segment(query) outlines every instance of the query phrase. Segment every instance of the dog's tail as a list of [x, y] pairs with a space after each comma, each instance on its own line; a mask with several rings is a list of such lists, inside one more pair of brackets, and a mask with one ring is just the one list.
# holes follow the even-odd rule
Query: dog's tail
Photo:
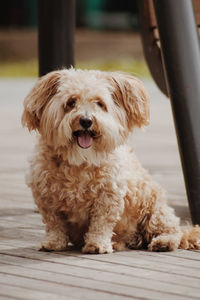
[[192, 227], [192, 226], [183, 227], [181, 228], [182, 232], [182, 236], [181, 241], [179, 247], [180, 249], [191, 250], [200, 250], [200, 227], [199, 225], [195, 225], [195, 226]]

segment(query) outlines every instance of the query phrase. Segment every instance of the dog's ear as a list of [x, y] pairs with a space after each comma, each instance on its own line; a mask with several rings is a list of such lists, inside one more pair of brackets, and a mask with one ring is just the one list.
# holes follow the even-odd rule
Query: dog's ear
[[44, 76], [40, 78], [27, 96], [24, 101], [24, 111], [22, 117], [22, 124], [23, 126], [27, 126], [30, 131], [35, 129], [39, 129], [40, 120], [43, 110], [46, 105], [50, 100], [57, 92], [58, 87], [59, 85], [59, 81], [61, 77], [61, 72], [59, 71], [53, 71]]
[[149, 106], [147, 94], [144, 87], [142, 82], [133, 76], [124, 73], [114, 72], [109, 73], [109, 79], [112, 85], [113, 89], [112, 94], [113, 92], [113, 98], [117, 105], [121, 106], [125, 109], [127, 117], [127, 124], [130, 131], [134, 126], [141, 127], [149, 124]]

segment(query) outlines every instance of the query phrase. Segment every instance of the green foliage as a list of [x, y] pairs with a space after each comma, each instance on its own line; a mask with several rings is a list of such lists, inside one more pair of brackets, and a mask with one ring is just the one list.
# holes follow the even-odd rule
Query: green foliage
[[104, 61], [84, 62], [78, 62], [76, 66], [77, 68], [86, 69], [96, 69], [104, 71], [120, 71], [127, 72], [139, 77], [149, 77], [150, 75], [149, 71], [146, 64], [143, 60], [137, 61], [139, 60], [119, 60], [117, 61]]
[[35, 60], [31, 60], [29, 61], [10, 62], [4, 62], [6, 63], [1, 62], [0, 65], [0, 77], [18, 77], [16, 78], [23, 77], [36, 77], [38, 74], [38, 68], [37, 61]]

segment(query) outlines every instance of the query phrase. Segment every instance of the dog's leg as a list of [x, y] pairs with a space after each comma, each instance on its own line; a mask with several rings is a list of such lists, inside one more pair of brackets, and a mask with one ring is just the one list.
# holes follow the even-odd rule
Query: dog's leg
[[66, 249], [69, 239], [67, 234], [67, 230], [66, 221], [62, 218], [64, 217], [57, 215], [55, 217], [55, 215], [43, 221], [46, 223], [46, 233], [45, 237], [40, 246], [38, 250], [43, 251], [60, 251]]
[[164, 204], [159, 207], [155, 209], [146, 227], [146, 233], [147, 235], [152, 237], [152, 239], [149, 245], [148, 246], [148, 250], [153, 251], [170, 251], [174, 250], [178, 248], [181, 240], [182, 234], [181, 229], [179, 223], [179, 218], [175, 216], [173, 209], [169, 207], [165, 204]]
[[109, 196], [104, 193], [97, 200], [93, 206], [91, 211], [90, 218], [90, 222], [89, 229], [85, 236], [85, 245], [82, 249], [82, 253], [97, 253], [101, 254], [105, 253], [109, 253], [113, 252], [111, 239], [113, 234], [113, 230], [117, 221], [118, 221], [123, 210], [123, 198], [119, 198], [119, 196], [115, 195], [109, 195]]

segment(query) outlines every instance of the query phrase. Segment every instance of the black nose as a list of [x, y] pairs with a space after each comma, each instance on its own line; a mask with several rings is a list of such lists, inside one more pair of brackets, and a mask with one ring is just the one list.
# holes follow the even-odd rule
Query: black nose
[[89, 129], [87, 128], [91, 127], [92, 123], [92, 118], [90, 117], [81, 117], [79, 123], [80, 121], [80, 125], [85, 129]]

